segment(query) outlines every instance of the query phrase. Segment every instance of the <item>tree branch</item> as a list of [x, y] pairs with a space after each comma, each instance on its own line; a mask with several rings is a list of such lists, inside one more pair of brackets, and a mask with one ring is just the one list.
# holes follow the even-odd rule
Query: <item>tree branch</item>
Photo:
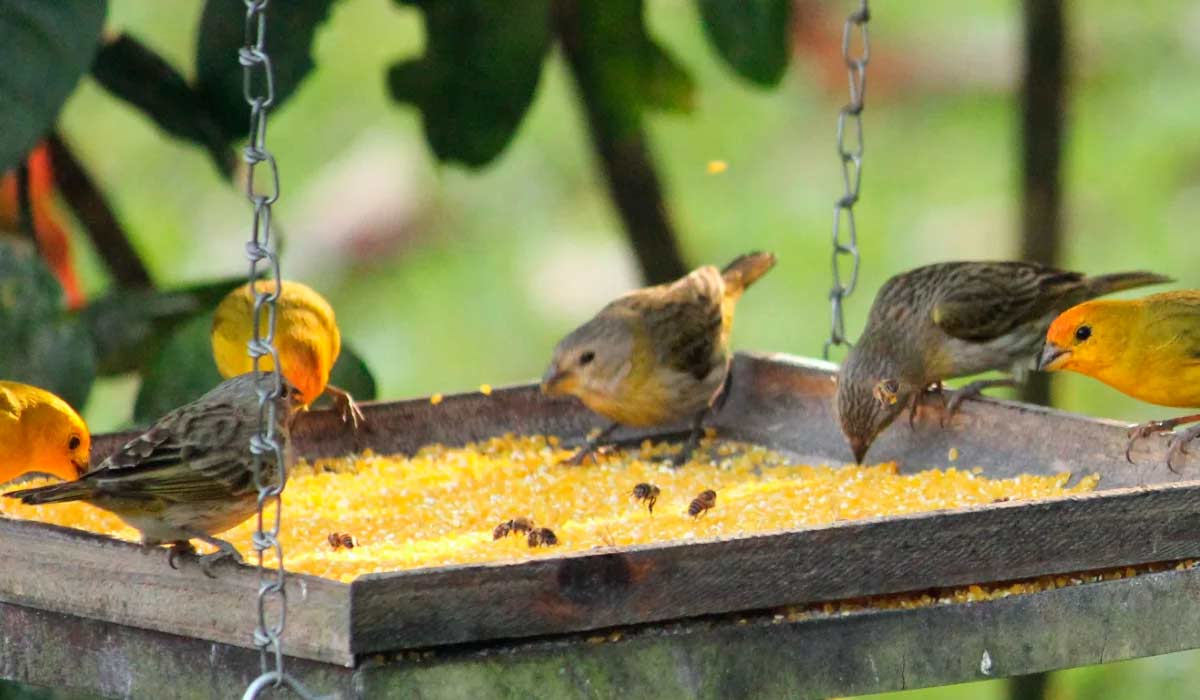
[[676, 279], [687, 272], [668, 214], [660, 181], [653, 164], [639, 106], [631, 108], [629, 104], [614, 104], [616, 90], [605, 82], [600, 66], [607, 58], [592, 52], [583, 37], [577, 0], [559, 0], [555, 5], [554, 18], [556, 31], [584, 108], [589, 135], [607, 181], [609, 192], [616, 206], [646, 282], [656, 284]]
[[104, 196], [69, 147], [57, 132], [52, 132], [47, 141], [56, 185], [66, 202], [72, 207], [100, 256], [121, 288], [150, 288], [154, 286], [151, 276], [126, 234]]

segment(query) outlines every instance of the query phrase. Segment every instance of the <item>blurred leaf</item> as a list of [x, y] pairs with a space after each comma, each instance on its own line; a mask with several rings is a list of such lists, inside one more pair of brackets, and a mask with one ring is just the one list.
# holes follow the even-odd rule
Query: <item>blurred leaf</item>
[[63, 104], [90, 63], [99, 39], [106, 10], [106, 0], [0, 0], [0, 144], [0, 173], [16, 165], [52, 127]]
[[93, 339], [97, 353], [99, 373], [104, 376], [124, 373], [142, 368], [159, 354], [167, 340], [181, 324], [197, 314], [211, 311], [229, 291], [245, 283], [244, 276], [167, 291], [145, 290], [118, 291], [93, 301], [79, 312]]
[[695, 86], [689, 74], [668, 54], [647, 37], [643, 36], [646, 42], [642, 70], [643, 98], [648, 106], [662, 110], [686, 113], [693, 109]]
[[[374, 378], [362, 357], [350, 346], [343, 343], [339, 356], [331, 372], [329, 383], [348, 392], [358, 401], [366, 401], [375, 399], [377, 395], [377, 390]], [[331, 405], [331, 401], [328, 395], [323, 395], [313, 405], [323, 408]]]
[[91, 70], [92, 76], [109, 92], [140, 110], [168, 134], [204, 147], [221, 173], [227, 177], [232, 174], [235, 158], [230, 142], [204, 98], [164, 59], [148, 47], [128, 35], [121, 34], [106, 39], [94, 59]]
[[483, 166], [500, 154], [513, 137], [533, 98], [551, 38], [550, 0], [396, 0], [402, 4], [415, 5], [424, 11], [427, 41], [423, 57], [398, 63], [389, 70], [388, 85], [395, 100], [412, 103], [421, 111], [427, 142], [440, 160], [458, 162], [473, 167]]
[[210, 337], [213, 313], [209, 312], [195, 317], [177, 329], [146, 368], [134, 408], [134, 421], [140, 425], [151, 423], [170, 411], [199, 397], [222, 381], [213, 358]]
[[571, 13], [562, 41], [571, 43], [568, 52], [577, 62], [576, 69], [580, 90], [585, 92], [584, 100], [593, 104], [606, 124], [620, 134], [640, 129], [642, 113], [646, 107], [688, 113], [694, 106], [695, 86], [689, 74], [648, 35], [644, 23], [644, 0], [607, 0], [603, 2], [582, 1], [571, 4]]
[[[238, 50], [244, 46], [246, 6], [243, 0], [207, 0], [200, 22], [196, 51], [197, 89], [209, 106], [228, 138], [245, 137], [249, 127], [249, 109], [244, 96], [243, 69], [238, 60]], [[278, 109], [296, 90], [315, 65], [311, 55], [313, 40], [319, 25], [326, 19], [335, 0], [290, 0], [269, 5], [267, 12], [266, 50], [274, 72], [274, 110]], [[266, 87], [256, 78], [254, 94], [265, 94]], [[255, 68], [256, 76], [262, 72]]]
[[705, 32], [727, 64], [741, 76], [759, 85], [772, 86], [778, 84], [785, 72], [789, 62], [792, 0], [698, 0]]
[[29, 242], [12, 236], [0, 235], [0, 336], [4, 342], [4, 350], [0, 354], [0, 377], [39, 386], [57, 394], [79, 410], [85, 402], [95, 375], [95, 356], [91, 340], [83, 325], [64, 314], [62, 289]]

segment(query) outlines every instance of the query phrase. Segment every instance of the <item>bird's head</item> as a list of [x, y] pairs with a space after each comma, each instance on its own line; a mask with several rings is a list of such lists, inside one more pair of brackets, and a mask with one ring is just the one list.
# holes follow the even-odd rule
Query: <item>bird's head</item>
[[1122, 324], [1118, 319], [1134, 308], [1127, 302], [1108, 300], [1094, 300], [1072, 307], [1058, 316], [1050, 325], [1038, 368], [1047, 371], [1071, 370], [1091, 375], [1100, 373], [1108, 366], [1119, 358], [1126, 339], [1125, 335], [1116, 329]]
[[894, 355], [883, 352], [876, 352], [868, 345], [861, 343], [850, 350], [840, 369], [837, 384], [836, 406], [841, 427], [857, 463], [861, 464], [877, 436], [893, 422], [922, 387], [919, 382], [906, 380]]
[[90, 433], [84, 420], [66, 403], [60, 400], [37, 405], [27, 409], [22, 419], [27, 435], [34, 436], [31, 441], [31, 462], [27, 470], [46, 473], [68, 481], [76, 479], [88, 471], [91, 445]]
[[542, 379], [541, 391], [550, 396], [573, 395], [582, 398], [590, 396], [611, 396], [615, 394], [619, 384], [631, 371], [634, 342], [631, 323], [621, 316], [602, 314], [571, 332], [555, 348], [552, 359]]

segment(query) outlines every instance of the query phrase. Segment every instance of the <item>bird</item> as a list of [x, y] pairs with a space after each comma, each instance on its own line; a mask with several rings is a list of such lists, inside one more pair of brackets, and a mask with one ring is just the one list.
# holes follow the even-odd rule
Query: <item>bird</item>
[[[167, 414], [144, 433], [126, 443], [96, 467], [75, 481], [4, 493], [29, 505], [82, 501], [111, 512], [141, 532], [144, 546], [171, 545], [167, 563], [174, 568], [176, 555], [195, 553], [190, 541], [196, 539], [218, 548], [216, 552], [199, 557], [203, 572], [210, 577], [213, 563], [229, 557], [240, 563], [244, 559], [230, 543], [213, 537], [247, 520], [257, 509], [259, 501], [249, 441], [260, 430], [258, 386], [270, 386], [272, 375], [247, 373], [223, 382], [202, 397]], [[300, 392], [282, 379], [282, 393], [275, 401], [275, 436], [282, 444], [285, 460], [290, 459], [290, 421], [300, 402]], [[272, 483], [279, 475], [274, 455], [270, 450], [262, 456], [262, 483]]]
[[[363, 414], [348, 392], [328, 383], [331, 371], [341, 351], [341, 335], [332, 306], [319, 293], [302, 283], [285, 280], [281, 284], [282, 291], [276, 303], [276, 323], [275, 344], [280, 360], [282, 372], [289, 382], [301, 392], [303, 405], [307, 407], [323, 393], [330, 395], [342, 419], [356, 427], [364, 420]], [[254, 296], [248, 283], [233, 290], [219, 303], [214, 314], [211, 335], [213, 355], [220, 374], [227, 379], [254, 370], [253, 361], [247, 353], [247, 346], [252, 338], [254, 307]], [[274, 291], [274, 282], [259, 280], [254, 288], [260, 293]], [[270, 371], [274, 364], [269, 356], [263, 356], [259, 369]]]
[[77, 478], [88, 470], [91, 442], [90, 432], [85, 422], [73, 408], [57, 395], [38, 387], [11, 381], [0, 381], [0, 483], [5, 483], [28, 473], [45, 473], [69, 481]]
[[[1046, 371], [1072, 371], [1092, 377], [1134, 398], [1157, 405], [1178, 408], [1200, 408], [1200, 289], [1167, 292], [1131, 300], [1096, 300], [1077, 305], [1060, 314], [1049, 327], [1040, 365]], [[1200, 413], [1175, 418], [1145, 422], [1131, 427], [1125, 455], [1132, 463], [1131, 449], [1136, 441], [1153, 434], [1170, 432], [1180, 425], [1200, 422]], [[1173, 461], [1187, 453], [1187, 445], [1200, 435], [1200, 424], [1172, 436], [1167, 458], [1168, 467], [1174, 471]]]
[[704, 417], [727, 379], [731, 358], [729, 343], [736, 303], [744, 291], [775, 265], [775, 255], [756, 251], [739, 257], [722, 270], [706, 265], [673, 282], [631, 291], [616, 299], [558, 343], [541, 383], [541, 391], [548, 396], [574, 395], [590, 409], [612, 423], [591, 439], [568, 461], [580, 465], [618, 426], [649, 427], [692, 419], [692, 430], [681, 451], [671, 459], [676, 467], [685, 463], [698, 444]]
[[959, 261], [927, 265], [894, 276], [883, 285], [874, 299], [861, 337], [848, 352], [837, 377], [836, 408], [840, 424], [856, 462], [861, 464], [874, 440], [908, 406], [911, 422], [922, 396], [931, 391], [941, 396], [941, 381], [996, 370], [1012, 373], [1008, 378], [976, 381], [964, 386], [948, 404], [945, 415], [952, 416], [965, 398], [978, 396], [985, 387], [1018, 385], [1036, 366], [1048, 327], [1057, 314], [1080, 302], [1116, 291], [1172, 281], [1169, 277], [1142, 271], [1094, 276], [1020, 261]]

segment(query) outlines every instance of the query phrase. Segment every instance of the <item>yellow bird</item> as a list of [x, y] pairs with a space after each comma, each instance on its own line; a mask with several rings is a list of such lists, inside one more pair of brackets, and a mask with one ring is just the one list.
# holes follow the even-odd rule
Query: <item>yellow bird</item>
[[[349, 393], [328, 383], [331, 371], [340, 353], [341, 339], [333, 308], [319, 293], [301, 283], [285, 280], [277, 303], [275, 344], [280, 358], [282, 373], [301, 394], [303, 406], [308, 406], [323, 393], [329, 393], [344, 421], [350, 422], [356, 427], [365, 419]], [[216, 308], [211, 335], [214, 358], [220, 374], [227, 379], [253, 371], [253, 363], [247, 352], [247, 345], [251, 341], [254, 300], [250, 285], [246, 284], [230, 292]], [[265, 292], [273, 290], [273, 282], [259, 280], [256, 284], [259, 291]], [[263, 357], [259, 368], [268, 372], [274, 368], [271, 357]], [[265, 319], [260, 330], [265, 335], [267, 329]]]
[[36, 387], [11, 381], [0, 381], [0, 484], [9, 481], [27, 473], [36, 472], [52, 475], [65, 480], [74, 480], [88, 470], [91, 443], [89, 430], [83, 420], [72, 407], [56, 395]]
[[673, 460], [677, 466], [687, 461], [699, 440], [703, 418], [726, 380], [731, 356], [729, 342], [736, 303], [745, 290], [775, 265], [775, 256], [769, 253], [752, 253], [739, 257], [722, 270], [707, 265], [672, 283], [635, 290], [616, 299], [558, 343], [540, 388], [548, 395], [574, 395], [590, 409], [614, 423], [586, 445], [569, 461], [579, 464], [620, 425], [643, 427], [667, 424], [689, 418], [693, 420], [693, 430], [681, 453]]
[[[1158, 405], [1181, 408], [1200, 408], [1200, 290], [1168, 292], [1134, 300], [1097, 300], [1074, 306], [1057, 317], [1049, 327], [1041, 361], [1041, 369], [1074, 371], [1095, 378], [1132, 397]], [[1132, 427], [1126, 457], [1135, 440], [1160, 432], [1169, 432], [1179, 425], [1200, 421], [1200, 413], [1166, 420], [1152, 421]], [[1187, 452], [1187, 444], [1200, 435], [1200, 425], [1173, 436], [1168, 457], [1168, 467], [1173, 459]]]

